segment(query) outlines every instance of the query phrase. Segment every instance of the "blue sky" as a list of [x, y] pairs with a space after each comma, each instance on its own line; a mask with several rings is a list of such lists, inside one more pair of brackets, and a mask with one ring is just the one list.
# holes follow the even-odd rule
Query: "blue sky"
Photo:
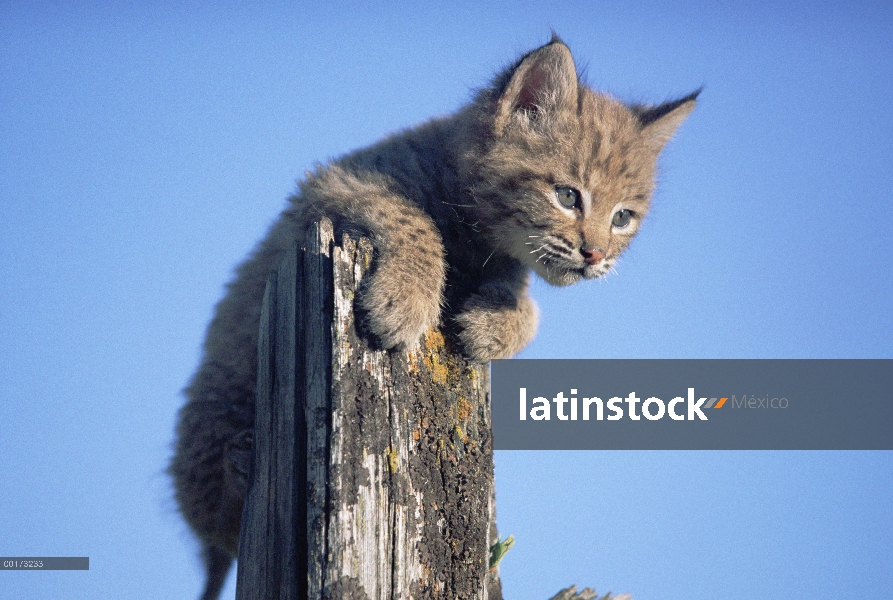
[[[165, 471], [182, 387], [197, 364], [204, 328], [233, 268], [261, 237], [306, 169], [393, 132], [458, 108], [500, 68], [557, 32], [567, 41], [591, 85], [629, 101], [662, 101], [704, 87], [698, 107], [662, 156], [660, 184], [651, 213], [629, 251], [609, 278], [559, 290], [537, 281], [532, 290], [541, 308], [541, 331], [523, 358], [893, 358], [893, 43], [893, 10], [888, 3], [688, 3], [636, 2], [386, 3], [268, 4], [216, 3], [212, 10], [182, 3], [79, 3], [86, 6], [0, 1], [0, 555], [91, 556], [90, 572], [0, 572], [0, 596], [20, 598], [194, 598], [202, 584], [195, 543], [176, 513]], [[635, 600], [847, 596], [877, 600], [893, 597], [893, 452], [501, 452], [496, 455], [499, 526], [518, 540], [501, 565], [508, 600], [544, 600], [569, 583], [633, 593]]]

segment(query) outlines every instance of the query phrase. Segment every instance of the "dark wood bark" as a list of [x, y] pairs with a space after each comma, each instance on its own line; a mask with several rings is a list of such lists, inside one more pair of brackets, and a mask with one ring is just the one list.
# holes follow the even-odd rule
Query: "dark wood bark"
[[253, 464], [242, 524], [237, 585], [237, 599], [352, 599], [465, 598], [501, 600], [497, 570], [488, 569], [489, 548], [496, 540], [488, 367], [470, 362], [448, 348], [440, 331], [430, 330], [417, 350], [381, 351], [369, 336], [359, 333], [353, 303], [364, 274], [372, 265], [373, 250], [368, 241], [345, 237], [336, 246], [329, 222], [317, 225], [306, 249], [295, 249], [268, 283], [260, 332], [258, 392]]

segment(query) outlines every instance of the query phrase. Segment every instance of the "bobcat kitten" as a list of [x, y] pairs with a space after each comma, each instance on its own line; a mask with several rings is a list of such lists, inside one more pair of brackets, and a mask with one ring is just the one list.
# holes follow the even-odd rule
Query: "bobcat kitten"
[[457, 113], [408, 130], [310, 172], [266, 238], [238, 269], [208, 329], [202, 363], [185, 391], [190, 401], [180, 410], [176, 451], [170, 468], [182, 514], [201, 540], [209, 579], [202, 598], [215, 599], [236, 552], [253, 423], [259, 317], [266, 280], [296, 240], [301, 242], [310, 223], [326, 215], [338, 230], [354, 229], [370, 237], [376, 249], [376, 265], [358, 300], [370, 330], [386, 348], [414, 346], [426, 330], [441, 321], [454, 331], [468, 357], [482, 361], [514, 355], [535, 336], [538, 311], [527, 293], [530, 269], [552, 284], [561, 286], [604, 275], [631, 241], [649, 207], [658, 153], [694, 107], [697, 93], [657, 106], [627, 106], [580, 84], [570, 50], [556, 37], [548, 44], [523, 56]]

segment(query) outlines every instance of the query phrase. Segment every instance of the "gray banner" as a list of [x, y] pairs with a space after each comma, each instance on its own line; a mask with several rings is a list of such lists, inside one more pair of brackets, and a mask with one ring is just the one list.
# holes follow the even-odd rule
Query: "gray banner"
[[501, 360], [490, 363], [494, 449], [893, 449], [893, 360]]
[[89, 557], [0, 557], [0, 570], [89, 570]]

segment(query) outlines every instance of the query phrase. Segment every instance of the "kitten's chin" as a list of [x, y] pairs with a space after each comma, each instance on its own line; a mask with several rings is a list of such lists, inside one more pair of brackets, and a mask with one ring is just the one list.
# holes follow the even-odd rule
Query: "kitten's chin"
[[580, 268], [560, 268], [553, 265], [547, 266], [538, 263], [533, 266], [534, 271], [551, 285], [560, 286], [566, 286], [571, 285], [585, 279], [594, 279], [605, 275], [609, 269], [610, 264], [601, 263]]
[[585, 277], [585, 270], [580, 268], [573, 268], [569, 269], [552, 266], [546, 266], [538, 263], [533, 266], [536, 273], [550, 284], [557, 286], [567, 286], [578, 282]]

